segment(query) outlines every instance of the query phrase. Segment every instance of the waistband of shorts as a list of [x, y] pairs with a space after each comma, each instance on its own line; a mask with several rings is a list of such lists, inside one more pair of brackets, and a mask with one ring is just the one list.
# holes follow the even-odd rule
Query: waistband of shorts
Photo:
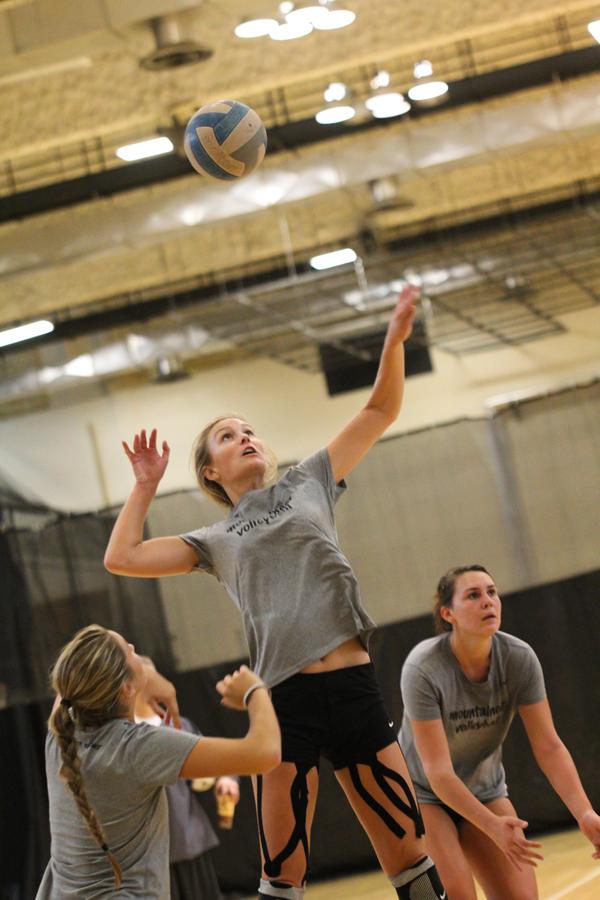
[[298, 672], [281, 682], [272, 689], [275, 690], [279, 687], [296, 683], [315, 684], [320, 681], [322, 682], [335, 680], [339, 680], [361, 674], [374, 674], [374, 666], [372, 661], [348, 667], [342, 667], [325, 671], [309, 673], [305, 672]]

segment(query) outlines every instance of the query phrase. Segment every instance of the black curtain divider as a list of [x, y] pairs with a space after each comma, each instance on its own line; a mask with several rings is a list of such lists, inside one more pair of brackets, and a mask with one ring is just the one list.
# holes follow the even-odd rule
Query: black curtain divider
[[[595, 807], [600, 810], [600, 780], [597, 773], [597, 761], [600, 756], [600, 718], [597, 686], [600, 670], [598, 639], [600, 632], [600, 571], [512, 594], [504, 599], [503, 629], [529, 642], [540, 657], [557, 729], [573, 755], [585, 787]], [[4, 900], [32, 900], [48, 856], [47, 818], [43, 766], [43, 721], [48, 711], [47, 702], [0, 711], [1, 740], [0, 795], [2, 799], [2, 857], [0, 895]], [[320, 792], [313, 830], [311, 879], [323, 878], [377, 866], [374, 854], [336, 782], [328, 762], [321, 765]], [[532, 833], [573, 824], [569, 814], [535, 764], [521, 727], [513, 725], [503, 752], [510, 793], [520, 815], [529, 820]], [[213, 852], [219, 878], [225, 892], [253, 894], [259, 877], [257, 832], [249, 779], [243, 778], [241, 786], [241, 798], [232, 832], [219, 832], [222, 845]], [[182, 713], [196, 722], [204, 734], [238, 736], [245, 732], [245, 716], [220, 707], [214, 687], [217, 680], [244, 660], [238, 660], [174, 676]], [[427, 616], [381, 627], [373, 638], [372, 655], [389, 713], [398, 727], [403, 712], [398, 683], [402, 664], [411, 647], [432, 634], [431, 618]], [[199, 795], [210, 816], [215, 819], [212, 793]]]

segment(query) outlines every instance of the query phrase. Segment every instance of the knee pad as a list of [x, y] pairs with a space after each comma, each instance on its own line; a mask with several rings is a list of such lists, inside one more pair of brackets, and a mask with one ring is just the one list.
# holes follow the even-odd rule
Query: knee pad
[[303, 900], [304, 894], [304, 889], [277, 881], [268, 881], [261, 878], [258, 897], [261, 898], [267, 898], [267, 900]]
[[430, 857], [425, 857], [421, 862], [389, 879], [394, 887], [400, 900], [445, 900], [446, 894], [434, 864]]

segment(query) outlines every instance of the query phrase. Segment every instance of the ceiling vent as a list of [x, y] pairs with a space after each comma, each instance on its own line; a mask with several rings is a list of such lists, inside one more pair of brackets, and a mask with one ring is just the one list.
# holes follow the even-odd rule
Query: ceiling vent
[[151, 24], [155, 37], [156, 49], [140, 60], [140, 68], [152, 71], [160, 71], [201, 62], [211, 57], [214, 52], [212, 48], [199, 43], [190, 36], [182, 33], [182, 22], [176, 15], [166, 15], [151, 20]]

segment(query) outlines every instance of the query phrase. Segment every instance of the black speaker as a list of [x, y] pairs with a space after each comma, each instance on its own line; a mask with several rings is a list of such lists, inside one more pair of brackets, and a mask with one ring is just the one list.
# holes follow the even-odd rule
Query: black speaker
[[[328, 391], [331, 396], [373, 385], [386, 332], [379, 330], [341, 339], [336, 346], [320, 343], [319, 350], [322, 369], [326, 379]], [[429, 372], [433, 369], [423, 322], [416, 319], [410, 338], [405, 343], [405, 371], [407, 377]], [[352, 350], [367, 353], [370, 358], [364, 360], [353, 354]]]

